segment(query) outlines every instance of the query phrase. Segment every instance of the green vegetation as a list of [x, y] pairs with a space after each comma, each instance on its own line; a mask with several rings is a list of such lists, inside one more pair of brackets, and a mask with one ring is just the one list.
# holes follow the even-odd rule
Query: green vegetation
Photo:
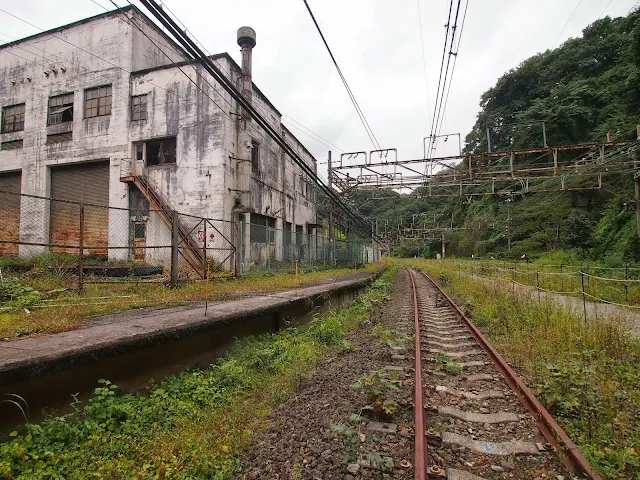
[[396, 392], [399, 390], [399, 381], [400, 377], [397, 373], [384, 370], [377, 370], [361, 377], [353, 385], [354, 389], [363, 393], [367, 406], [363, 409], [373, 413], [374, 417], [379, 418], [386, 419], [393, 415], [397, 410], [399, 403]]
[[240, 452], [255, 429], [260, 428], [260, 419], [272, 406], [285, 400], [309, 374], [320, 355], [350, 347], [344, 338], [347, 332], [366, 317], [374, 307], [390, 297], [390, 281], [397, 269], [391, 268], [348, 308], [318, 316], [306, 327], [290, 328], [275, 334], [263, 335], [240, 342], [231, 353], [205, 370], [189, 370], [150, 385], [146, 391], [136, 395], [119, 395], [117, 387], [104, 379], [87, 404], [83, 406], [74, 401], [75, 413], [50, 418], [38, 425], [28, 424], [10, 435], [15, 438], [0, 444], [0, 479], [75, 479], [98, 478], [158, 479], [165, 478], [188, 479], [226, 479], [238, 472]]
[[555, 416], [592, 465], [606, 478], [624, 480], [640, 477], [640, 453], [637, 448], [640, 440], [640, 374], [636, 368], [640, 359], [640, 340], [631, 336], [629, 328], [621, 323], [600, 319], [585, 324], [581, 310], [576, 314], [544, 297], [540, 300], [536, 294], [513, 296], [510, 285], [506, 282], [482, 282], [462, 274], [448, 262], [416, 260], [415, 264], [436, 280], [444, 274], [448, 279], [447, 290], [456, 297], [460, 305], [483, 330], [508, 362], [524, 376], [529, 386], [537, 386], [539, 398]]
[[[542, 146], [541, 121], [546, 125], [548, 146], [605, 141], [609, 132], [614, 141], [635, 140], [640, 101], [640, 14], [636, 11], [623, 18], [602, 18], [585, 28], [581, 38], [570, 39], [558, 48], [535, 55], [503, 75], [480, 99], [480, 110], [475, 125], [465, 139], [467, 153], [481, 153], [487, 150], [486, 128], [491, 128], [492, 150], [507, 150]], [[397, 196], [398, 200], [372, 201], [370, 192], [355, 192], [353, 199], [362, 213], [377, 218], [380, 225], [396, 231], [399, 224], [410, 227], [413, 215], [425, 213], [424, 217], [416, 218], [416, 224], [426, 221], [428, 226], [452, 226], [459, 229], [446, 233], [447, 252], [453, 255], [471, 257], [519, 258], [525, 252], [532, 258], [559, 250], [568, 251], [579, 263], [595, 259], [608, 266], [621, 266], [624, 262], [640, 262], [640, 244], [635, 232], [634, 190], [631, 171], [621, 175], [606, 174], [602, 190], [571, 191], [516, 195], [509, 200], [496, 196], [475, 197], [469, 204], [466, 198], [427, 198], [428, 191], [417, 189], [423, 198], [409, 198], [393, 191], [380, 192], [382, 197]], [[397, 246], [394, 253], [399, 256], [420, 256], [431, 258], [440, 251], [440, 235], [437, 231], [431, 240], [404, 240]], [[597, 186], [596, 178], [567, 177], [567, 187]], [[536, 184], [538, 188], [558, 189], [559, 179]], [[512, 250], [508, 251], [507, 224], [512, 238]], [[508, 189], [519, 190], [518, 179]], [[498, 164], [508, 167], [508, 157]], [[468, 165], [459, 165], [465, 172]]]
[[[263, 275], [254, 274], [243, 278], [212, 278], [207, 289], [204, 281], [192, 282], [178, 289], [172, 289], [165, 285], [156, 283], [87, 284], [83, 294], [78, 294], [76, 288], [76, 277], [62, 271], [54, 272], [34, 267], [25, 272], [15, 273], [3, 273], [3, 279], [0, 283], [0, 339], [39, 333], [55, 333], [77, 328], [86, 317], [136, 308], [185, 305], [191, 302], [204, 302], [206, 290], [209, 301], [218, 301], [244, 297], [256, 292], [271, 293], [293, 288], [306, 284], [320, 282], [355, 273], [354, 269], [338, 269], [300, 273], [297, 277], [294, 273], [282, 273]], [[377, 266], [368, 263], [366, 270], [373, 271]]]
[[460, 363], [448, 356], [443, 354], [437, 354], [435, 358], [436, 364], [436, 370], [440, 370], [444, 369], [447, 373], [455, 374], [462, 373], [463, 367]]

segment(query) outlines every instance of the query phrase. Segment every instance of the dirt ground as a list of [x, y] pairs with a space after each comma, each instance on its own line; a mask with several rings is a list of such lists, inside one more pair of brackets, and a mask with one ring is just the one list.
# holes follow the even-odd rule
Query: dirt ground
[[[353, 348], [321, 361], [312, 377], [302, 385], [296, 396], [264, 417], [261, 431], [256, 435], [243, 460], [243, 472], [237, 479], [345, 479], [413, 479], [412, 427], [413, 423], [411, 373], [401, 370], [406, 363], [400, 346], [393, 349], [371, 333], [372, 328], [379, 323], [388, 329], [410, 335], [410, 298], [407, 272], [401, 271], [394, 281], [392, 298], [373, 313], [368, 321], [363, 322], [347, 337]], [[384, 419], [385, 425], [375, 421], [362, 410], [366, 403], [361, 393], [352, 388], [353, 383], [362, 376], [389, 367], [399, 376], [397, 396], [401, 406], [392, 417]], [[391, 431], [381, 431], [390, 423], [394, 423]]]

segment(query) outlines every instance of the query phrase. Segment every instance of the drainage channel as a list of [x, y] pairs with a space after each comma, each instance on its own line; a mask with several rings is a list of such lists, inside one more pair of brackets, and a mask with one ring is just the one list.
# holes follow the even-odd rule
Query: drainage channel
[[[197, 330], [179, 329], [156, 340], [149, 339], [137, 345], [115, 345], [108, 349], [83, 350], [72, 359], [44, 357], [28, 366], [20, 365], [10, 369], [0, 365], [0, 398], [11, 398], [6, 395], [20, 395], [28, 405], [30, 422], [37, 423], [48, 413], [62, 414], [70, 412], [74, 396], [85, 403], [101, 379], [107, 379], [119, 386], [123, 393], [133, 393], [145, 388], [152, 379], [157, 381], [188, 368], [205, 368], [231, 348], [239, 339], [250, 336], [275, 332], [284, 327], [307, 324], [315, 315], [349, 306], [363, 291], [373, 278], [328, 291], [324, 294], [299, 298], [279, 308], [239, 315]], [[2, 402], [0, 406], [0, 438], [25, 421], [22, 413], [9, 402]], [[28, 348], [21, 339], [6, 346], [15, 350]], [[82, 329], [72, 333], [82, 336]]]
[[[409, 269], [413, 291], [416, 332], [416, 416], [415, 465], [425, 464], [425, 469], [415, 469], [415, 480], [443, 478], [454, 480], [497, 480], [505, 477], [523, 479], [568, 479], [567, 471], [577, 479], [603, 480], [587, 462], [566, 434], [480, 332], [441, 289], [423, 273]], [[424, 428], [424, 436], [418, 433]]]

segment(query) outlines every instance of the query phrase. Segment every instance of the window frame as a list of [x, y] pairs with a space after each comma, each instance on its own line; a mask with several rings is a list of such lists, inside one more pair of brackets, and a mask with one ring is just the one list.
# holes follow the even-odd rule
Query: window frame
[[[75, 100], [75, 96], [74, 92], [69, 92], [49, 97], [48, 102], [48, 106], [47, 125], [59, 125], [64, 123], [68, 123], [73, 121], [74, 108]], [[52, 113], [52, 108], [51, 101], [53, 100], [62, 99], [65, 97], [71, 97], [71, 103], [63, 103], [54, 107], [62, 107], [62, 109], [68, 108], [70, 105], [72, 112], [72, 117], [70, 120], [55, 122], [51, 122], [52, 115], [62, 114], [62, 110], [53, 114]]]
[[[146, 121], [148, 118], [148, 102], [147, 100], [148, 94], [144, 94], [140, 95], [132, 95], [130, 102], [130, 108], [131, 122]], [[135, 103], [136, 100], [145, 100], [138, 103]], [[134, 115], [137, 114], [139, 118], [134, 118]], [[135, 111], [137, 106], [137, 111], [136, 113]], [[141, 108], [144, 106], [144, 109]]]
[[[1, 133], [13, 133], [17, 132], [24, 131], [25, 123], [26, 108], [26, 104], [27, 103], [23, 102], [18, 104], [9, 105], [2, 107], [2, 122], [0, 130]], [[18, 107], [22, 107], [22, 111], [18, 113], [14, 113], [10, 115], [14, 119], [10, 124], [14, 127], [10, 130], [6, 129], [7, 122], [6, 121], [8, 110], [15, 109], [20, 108]], [[21, 115], [22, 117], [21, 124], [21, 128], [15, 128], [16, 123], [21, 123], [16, 121], [15, 117]]]
[[[133, 154], [136, 162], [142, 162], [144, 168], [151, 167], [157, 167], [177, 165], [178, 141], [177, 135], [169, 136], [138, 141], [133, 143]], [[148, 144], [158, 142], [158, 159], [162, 156], [164, 162], [149, 164], [148, 161]], [[174, 141], [175, 150], [172, 149], [168, 152], [162, 149], [167, 146], [163, 143], [172, 140]], [[166, 161], [168, 155], [173, 161]], [[142, 158], [138, 158], [140, 153]]]
[[[94, 118], [98, 117], [111, 115], [112, 107], [113, 88], [111, 84], [88, 88], [84, 90], [83, 115], [84, 119]], [[96, 115], [87, 115], [87, 110], [96, 110]], [[100, 94], [102, 89], [108, 89], [108, 93], [102, 97]], [[95, 106], [88, 107], [87, 103], [96, 100]], [[89, 94], [93, 94], [93, 92], [98, 92], [98, 96], [89, 98]], [[108, 113], [99, 113], [103, 107], [106, 111], [108, 108]]]
[[[260, 143], [253, 139], [251, 141], [251, 157], [250, 162], [251, 160], [252, 173], [259, 173], [260, 159]], [[254, 150], [255, 152], [255, 160], [254, 157]]]

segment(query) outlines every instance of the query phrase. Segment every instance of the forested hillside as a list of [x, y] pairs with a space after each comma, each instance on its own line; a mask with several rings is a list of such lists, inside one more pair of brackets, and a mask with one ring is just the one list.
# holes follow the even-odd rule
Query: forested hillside
[[[605, 141], [609, 132], [613, 140], [635, 140], [636, 126], [640, 121], [640, 13], [635, 12], [626, 17], [601, 19], [586, 27], [581, 38], [571, 39], [558, 48], [533, 56], [503, 75], [480, 99], [480, 111], [473, 129], [466, 137], [465, 152], [476, 153], [487, 151], [486, 128], [490, 126], [492, 150], [506, 150], [541, 146], [540, 120], [546, 123], [548, 146]], [[478, 197], [468, 204], [465, 198], [416, 199], [391, 192], [385, 194], [398, 196], [398, 200], [372, 200], [367, 192], [356, 192], [353, 199], [363, 214], [377, 218], [381, 227], [411, 224], [413, 215], [420, 214], [432, 225], [455, 227], [445, 233], [448, 252], [452, 254], [515, 258], [526, 252], [530, 257], [561, 250], [572, 256], [615, 264], [640, 260], [640, 245], [636, 235], [635, 212], [633, 183], [633, 172], [614, 176], [608, 176], [602, 190], [519, 195], [508, 200], [492, 196]], [[436, 230], [432, 239], [421, 241], [404, 241], [394, 249], [396, 254], [432, 256], [440, 250], [440, 234]], [[513, 247], [508, 251], [508, 233]]]

